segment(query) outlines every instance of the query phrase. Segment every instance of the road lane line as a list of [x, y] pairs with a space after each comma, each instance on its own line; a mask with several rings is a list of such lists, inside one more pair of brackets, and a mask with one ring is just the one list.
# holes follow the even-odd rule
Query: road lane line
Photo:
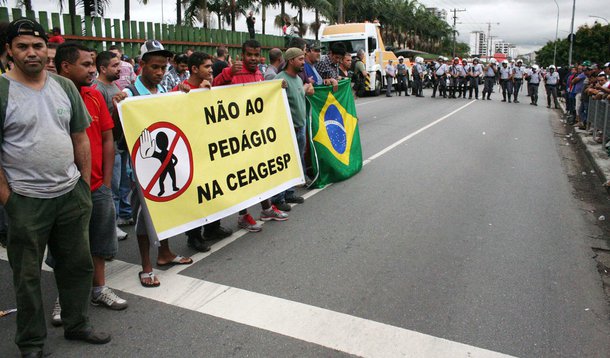
[[[413, 132], [375, 154], [367, 159], [363, 161], [363, 166], [380, 157], [403, 143], [428, 129], [441, 122], [470, 105], [477, 101], [471, 101], [466, 104], [429, 124]], [[191, 256], [194, 262], [198, 262], [202, 260], [240, 238], [248, 232], [245, 230], [241, 229], [228, 238], [222, 240], [212, 245], [210, 251], [205, 253], [197, 253]], [[310, 190], [302, 195], [303, 199], [308, 199], [329, 187], [333, 184], [332, 183], [327, 185], [323, 188]], [[178, 265], [168, 270], [176, 274], [188, 268], [188, 266]], [[383, 99], [373, 100], [365, 103], [370, 103], [385, 100]], [[258, 223], [264, 225], [263, 221]], [[291, 204], [291, 206], [295, 206], [297, 204]]]
[[107, 265], [109, 287], [160, 302], [279, 334], [362, 357], [429, 357], [472, 358], [479, 357], [502, 358], [510, 356], [495, 352], [402, 328], [318, 307], [185, 276], [161, 271], [157, 273], [162, 284], [159, 288], [151, 289], [134, 284], [140, 267], [124, 262], [114, 261]]
[[398, 146], [410, 139], [441, 122], [470, 105], [477, 101], [471, 101], [464, 105], [444, 116], [415, 131], [390, 145], [367, 159], [363, 162], [363, 166], [368, 164], [374, 160], [380, 157]]

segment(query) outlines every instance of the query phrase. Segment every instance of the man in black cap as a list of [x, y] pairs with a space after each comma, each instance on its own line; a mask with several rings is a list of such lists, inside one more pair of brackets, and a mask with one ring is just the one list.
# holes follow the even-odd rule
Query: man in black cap
[[18, 19], [11, 23], [7, 32], [7, 50], [15, 65], [13, 69], [0, 77], [0, 134], [2, 162], [0, 168], [0, 202], [4, 205], [8, 215], [10, 228], [7, 247], [8, 258], [12, 268], [18, 313], [15, 341], [24, 357], [41, 357], [46, 334], [46, 329], [41, 294], [41, 266], [46, 244], [57, 262], [54, 272], [58, 288], [66, 339], [102, 344], [111, 341], [108, 334], [93, 331], [89, 324], [88, 309], [93, 269], [89, 245], [88, 231], [92, 205], [89, 187], [91, 170], [91, 155], [88, 137], [85, 131], [91, 119], [73, 82], [44, 71], [47, 61], [47, 38], [41, 25], [29, 19]]

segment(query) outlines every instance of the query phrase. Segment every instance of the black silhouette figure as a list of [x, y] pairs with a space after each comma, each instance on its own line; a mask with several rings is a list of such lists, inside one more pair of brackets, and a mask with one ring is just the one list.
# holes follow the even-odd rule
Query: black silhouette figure
[[[173, 191], [178, 191], [179, 189], [176, 185], [176, 178], [175, 167], [178, 162], [177, 158], [173, 153], [170, 161], [161, 173], [159, 177], [159, 183], [160, 191], [158, 196], [162, 196], [165, 192], [164, 182], [168, 173], [172, 181], [172, 187]], [[152, 156], [157, 159], [163, 164], [169, 153], [168, 151], [169, 147], [169, 140], [167, 135], [163, 132], [158, 132], [156, 136], [156, 142], [157, 146], [160, 150], [160, 152], [155, 151]]]

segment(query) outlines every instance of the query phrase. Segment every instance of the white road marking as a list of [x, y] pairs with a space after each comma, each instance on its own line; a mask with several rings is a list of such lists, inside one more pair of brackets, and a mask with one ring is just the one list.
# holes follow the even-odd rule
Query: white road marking
[[[137, 278], [141, 266], [117, 260], [106, 263], [106, 279], [109, 286], [127, 293], [261, 329], [362, 357], [431, 357], [464, 358], [487, 357], [491, 358], [510, 357], [504, 354], [464, 344], [402, 328], [326, 309], [211, 282], [177, 274], [190, 266], [177, 266], [165, 271], [155, 271], [163, 285], [155, 289], [141, 287]], [[420, 133], [441, 122], [472, 103], [463, 106], [410, 134], [364, 161], [367, 164]], [[244, 235], [246, 231], [240, 230], [231, 237], [215, 244], [211, 252], [194, 255], [194, 261], [199, 261]], [[310, 190], [304, 197], [309, 198], [325, 189]], [[6, 249], [0, 247], [0, 259], [7, 260]]]
[[136, 279], [140, 267], [116, 260], [107, 265], [107, 279], [109, 286], [125, 292], [168, 304], [261, 329], [362, 357], [491, 357], [510, 357], [503, 354], [393, 326], [305, 304], [176, 274], [161, 271], [157, 273], [162, 284], [159, 288], [152, 289], [141, 287]]

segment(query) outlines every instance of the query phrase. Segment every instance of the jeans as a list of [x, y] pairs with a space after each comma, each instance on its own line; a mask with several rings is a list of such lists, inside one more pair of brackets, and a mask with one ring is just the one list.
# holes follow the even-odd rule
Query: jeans
[[130, 162], [129, 153], [124, 150], [116, 150], [112, 181], [112, 191], [114, 200], [116, 215], [121, 218], [128, 219], [132, 217], [132, 209], [130, 204], [129, 195], [131, 191], [131, 180], [128, 175], [127, 170]]
[[[304, 156], [305, 158], [306, 134], [306, 127], [295, 127], [295, 131], [299, 152], [300, 160], [302, 168], [304, 174], [306, 169], [305, 161]], [[285, 191], [278, 194], [273, 197], [272, 200], [273, 203], [278, 203], [285, 202], [286, 197], [294, 196], [295, 191], [293, 187]]]

